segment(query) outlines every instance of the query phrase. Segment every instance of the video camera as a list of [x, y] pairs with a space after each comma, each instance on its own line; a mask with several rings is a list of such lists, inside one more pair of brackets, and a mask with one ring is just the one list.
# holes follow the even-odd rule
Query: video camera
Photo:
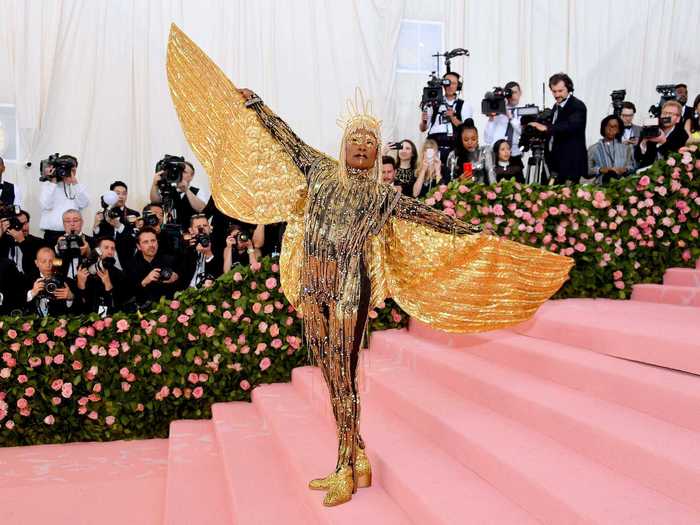
[[610, 95], [612, 103], [613, 109], [613, 115], [620, 117], [622, 109], [623, 102], [625, 101], [626, 93], [625, 88], [620, 90], [616, 90], [612, 91]]
[[549, 137], [548, 133], [540, 131], [528, 124], [535, 122], [548, 126], [552, 124], [553, 112], [551, 108], [545, 108], [541, 110], [534, 104], [529, 104], [521, 107], [514, 108], [514, 110], [520, 118], [522, 128], [522, 132], [520, 137], [519, 146], [523, 151], [527, 151], [531, 149], [534, 153], [543, 153], [546, 144]]
[[423, 89], [420, 107], [422, 111], [426, 111], [430, 106], [435, 112], [444, 102], [444, 98], [443, 87], [450, 85], [450, 80], [439, 77], [440, 63], [440, 57], [444, 57], [444, 61], [446, 68], [446, 74], [451, 72], [450, 64], [452, 59], [458, 56], [469, 56], [469, 51], [463, 48], [457, 48], [443, 53], [437, 53], [431, 56], [436, 58], [437, 69], [431, 73], [427, 84]]
[[[40, 175], [39, 179], [41, 182], [48, 181], [55, 181], [62, 180], [71, 176], [72, 169], [78, 165], [72, 157], [56, 153], [40, 161]], [[50, 168], [53, 168], [53, 172], [50, 172]]]
[[676, 95], [675, 84], [663, 84], [656, 86], [656, 90], [660, 95], [660, 99], [658, 105], [653, 105], [649, 108], [649, 112], [650, 116], [658, 118], [661, 112], [661, 109], [666, 102], [670, 100], [676, 100]]
[[21, 213], [21, 209], [19, 206], [5, 205], [0, 205], [0, 220], [9, 220], [8, 229], [18, 231], [22, 229], [23, 225], [18, 218]]
[[482, 101], [481, 108], [482, 114], [489, 116], [493, 114], [507, 114], [506, 99], [512, 97], [512, 89], [508, 88], [494, 87], [492, 91], [486, 92]]
[[56, 253], [60, 259], [71, 260], [80, 257], [80, 251], [85, 242], [81, 235], [73, 233], [70, 233], [58, 239], [56, 246]]
[[187, 165], [184, 157], [165, 154], [162, 159], [158, 161], [155, 168], [157, 172], [163, 172], [158, 180], [157, 187], [163, 201], [171, 200], [176, 194], [177, 190], [177, 186], [182, 180], [184, 170]]

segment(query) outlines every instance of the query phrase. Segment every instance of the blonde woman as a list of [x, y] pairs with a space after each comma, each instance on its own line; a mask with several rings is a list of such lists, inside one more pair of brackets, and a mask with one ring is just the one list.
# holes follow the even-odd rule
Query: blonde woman
[[439, 148], [437, 142], [431, 139], [427, 139], [422, 146], [418, 158], [418, 164], [416, 180], [413, 186], [412, 197], [417, 198], [425, 195], [433, 188], [440, 184], [442, 180], [442, 165], [439, 154]]

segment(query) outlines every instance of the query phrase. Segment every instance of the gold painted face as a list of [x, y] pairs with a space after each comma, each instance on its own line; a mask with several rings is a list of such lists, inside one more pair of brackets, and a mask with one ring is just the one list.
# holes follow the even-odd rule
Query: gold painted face
[[352, 133], [347, 137], [345, 147], [346, 164], [351, 168], [367, 170], [373, 167], [376, 161], [379, 146], [377, 138], [372, 132], [365, 130], [359, 130]]

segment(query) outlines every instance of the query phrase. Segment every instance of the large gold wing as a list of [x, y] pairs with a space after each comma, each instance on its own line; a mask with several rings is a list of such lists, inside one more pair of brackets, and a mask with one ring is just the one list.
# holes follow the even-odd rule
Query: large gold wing
[[375, 254], [381, 251], [383, 262], [380, 272], [384, 275], [387, 293], [411, 316], [442, 330], [452, 332], [477, 332], [499, 329], [525, 321], [532, 316], [540, 305], [554, 294], [568, 278], [568, 273], [574, 263], [572, 259], [485, 234], [457, 236], [436, 232], [424, 226], [393, 217], [384, 227], [373, 246]]
[[249, 223], [262, 224], [288, 221], [293, 214], [298, 215], [300, 207], [298, 202], [306, 188], [304, 176], [283, 148], [261, 123], [256, 113], [244, 106], [244, 99], [235, 86], [212, 60], [176, 25], [172, 23], [167, 52], [167, 74], [171, 96], [185, 135], [196, 156], [210, 177], [212, 195], [218, 208], [228, 215]]

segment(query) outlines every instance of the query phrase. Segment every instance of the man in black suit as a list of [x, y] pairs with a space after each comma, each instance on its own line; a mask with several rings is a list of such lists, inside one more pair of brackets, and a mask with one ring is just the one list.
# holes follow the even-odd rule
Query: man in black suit
[[39, 273], [37, 278], [26, 292], [26, 304], [28, 311], [42, 317], [66, 315], [74, 312], [76, 305], [76, 290], [75, 281], [62, 275], [55, 265], [55, 253], [51, 247], [41, 247], [36, 254], [35, 263]]
[[103, 316], [110, 314], [119, 309], [128, 297], [128, 287], [124, 273], [119, 269], [115, 267], [116, 258], [116, 245], [114, 240], [106, 236], [97, 240], [95, 251], [98, 256], [98, 262], [89, 265], [83, 264], [76, 276], [78, 309], [86, 313], [96, 312]]
[[188, 245], [185, 253], [181, 286], [194, 288], [201, 287], [206, 280], [214, 280], [223, 273], [223, 249], [215, 244], [212, 228], [205, 214], [196, 214], [191, 217], [189, 230], [185, 237], [185, 241]]
[[16, 216], [21, 228], [11, 227], [11, 221], [7, 219], [0, 220], [0, 258], [7, 258], [13, 261], [21, 277], [25, 277], [32, 280], [36, 277], [37, 270], [34, 263], [37, 251], [47, 243], [44, 240], [29, 233], [30, 225], [30, 216], [28, 212], [21, 210]]
[[[93, 238], [82, 233], [83, 225], [83, 220], [81, 212], [76, 209], [69, 209], [63, 213], [62, 218], [64, 229], [64, 233], [58, 237], [54, 250], [58, 257], [63, 260], [63, 264], [66, 272], [66, 276], [72, 279], [76, 278], [79, 265], [80, 259], [88, 256], [93, 246], [94, 242]], [[76, 236], [77, 236], [77, 247], [73, 241]]]
[[159, 249], [158, 237], [156, 231], [151, 228], [145, 227], [138, 232], [136, 239], [137, 252], [127, 267], [126, 272], [131, 294], [135, 297], [136, 304], [141, 305], [159, 301], [160, 297], [172, 297], [177, 290], [179, 277], [175, 259], [168, 255], [162, 253]]
[[642, 128], [642, 126], [633, 123], [636, 112], [636, 106], [631, 101], [623, 101], [620, 116], [623, 122], [624, 128], [621, 139], [622, 143], [634, 146], [638, 144]]
[[645, 167], [653, 164], [656, 160], [666, 158], [669, 153], [678, 151], [679, 148], [685, 145], [688, 139], [688, 135], [682, 124], [682, 119], [683, 107], [678, 101], [671, 100], [664, 103], [661, 109], [659, 120], [660, 133], [655, 137], [642, 139], [636, 148], [635, 154], [639, 167]]
[[682, 113], [681, 124], [684, 124], [686, 120], [692, 117], [694, 111], [693, 107], [687, 105], [688, 97], [688, 86], [684, 83], [675, 84], [676, 99], [681, 105], [683, 109]]
[[587, 176], [588, 163], [585, 136], [587, 113], [586, 105], [573, 95], [574, 88], [572, 80], [567, 74], [558, 73], [551, 76], [549, 80], [549, 86], [556, 103], [554, 107], [552, 123], [548, 125], [535, 122], [528, 124], [543, 132], [549, 133], [549, 143], [545, 155], [550, 174], [550, 183], [555, 182], [559, 184], [570, 183], [577, 184], [581, 178]]

